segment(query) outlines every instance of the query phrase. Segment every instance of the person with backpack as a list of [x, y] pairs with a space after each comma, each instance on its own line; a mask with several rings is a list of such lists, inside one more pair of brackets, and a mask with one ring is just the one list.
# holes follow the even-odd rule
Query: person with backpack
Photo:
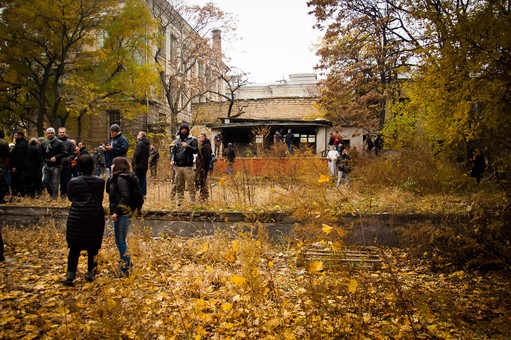
[[114, 222], [114, 230], [115, 242], [119, 252], [121, 263], [122, 276], [128, 276], [132, 266], [132, 262], [128, 250], [126, 239], [131, 218], [134, 212], [141, 207], [140, 203], [134, 202], [140, 199], [141, 195], [138, 180], [131, 170], [130, 164], [127, 158], [123, 157], [117, 157], [113, 159], [111, 169], [111, 175], [107, 182], [106, 189], [109, 195], [110, 213]]
[[88, 257], [88, 269], [85, 278], [87, 282], [92, 282], [95, 276], [97, 265], [96, 256], [101, 248], [104, 231], [105, 223], [104, 209], [102, 204], [104, 194], [105, 182], [103, 178], [93, 175], [94, 165], [93, 159], [89, 154], [85, 154], [78, 157], [77, 164], [82, 175], [71, 179], [68, 185], [67, 192], [68, 199], [72, 202], [67, 221], [66, 234], [66, 239], [69, 249], [66, 279], [63, 283], [66, 286], [74, 286], [73, 282], [76, 276], [78, 263], [81, 251], [86, 249]]
[[338, 177], [337, 184], [336, 188], [338, 189], [341, 183], [343, 176], [345, 179], [345, 184], [346, 190], [349, 190], [349, 174], [351, 171], [351, 167], [348, 161], [350, 160], [350, 159], [347, 148], [344, 148], [339, 159], [337, 161]]

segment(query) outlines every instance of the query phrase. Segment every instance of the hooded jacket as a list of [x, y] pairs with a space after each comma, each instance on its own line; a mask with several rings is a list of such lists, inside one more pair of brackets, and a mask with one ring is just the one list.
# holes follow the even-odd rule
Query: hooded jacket
[[[183, 128], [187, 129], [186, 135], [179, 134], [173, 144], [174, 144], [170, 151], [170, 160], [175, 162], [175, 165], [179, 167], [189, 167], [193, 166], [194, 158], [194, 154], [198, 154], [198, 143], [197, 139], [190, 134], [188, 125], [184, 122], [180, 127], [179, 132]], [[184, 148], [180, 143], [184, 142], [188, 145]]]

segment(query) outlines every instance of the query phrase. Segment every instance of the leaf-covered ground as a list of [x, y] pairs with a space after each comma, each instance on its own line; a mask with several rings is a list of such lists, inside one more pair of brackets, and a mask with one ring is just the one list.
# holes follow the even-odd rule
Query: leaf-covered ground
[[130, 278], [118, 278], [118, 256], [110, 229], [99, 255], [99, 273], [94, 283], [85, 283], [86, 259], [81, 257], [75, 288], [64, 287], [61, 282], [65, 277], [67, 250], [64, 230], [49, 224], [21, 230], [4, 227], [3, 233], [6, 244], [6, 262], [0, 264], [0, 338], [50, 338], [217, 339], [258, 338], [269, 339], [368, 338], [473, 339], [506, 339], [511, 333], [511, 282], [507, 273], [482, 274], [459, 271], [449, 274], [431, 272], [426, 264], [409, 261], [406, 253], [395, 249], [372, 249], [379, 254], [383, 264], [379, 270], [368, 270], [353, 266], [340, 265], [337, 261], [298, 261], [298, 249], [284, 243], [276, 245], [269, 244], [264, 237], [254, 238], [245, 233], [229, 234], [219, 231], [213, 236], [194, 239], [152, 238], [150, 231], [135, 226], [128, 236], [128, 244], [135, 266]]

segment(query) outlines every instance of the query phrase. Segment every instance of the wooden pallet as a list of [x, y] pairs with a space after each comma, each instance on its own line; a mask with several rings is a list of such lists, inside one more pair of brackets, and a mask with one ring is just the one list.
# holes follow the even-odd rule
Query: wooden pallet
[[382, 265], [382, 261], [379, 255], [373, 250], [355, 250], [351, 249], [335, 250], [335, 251], [328, 248], [324, 248], [319, 245], [313, 245], [304, 253], [306, 262], [315, 261], [321, 261], [327, 264], [332, 263], [334, 264], [339, 263], [353, 266], [370, 270], [378, 270]]

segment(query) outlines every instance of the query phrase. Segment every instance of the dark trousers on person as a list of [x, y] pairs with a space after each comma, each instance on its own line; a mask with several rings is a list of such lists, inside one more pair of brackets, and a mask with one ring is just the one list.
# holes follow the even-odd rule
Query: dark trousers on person
[[60, 194], [61, 196], [65, 196], [67, 194], [67, 190], [68, 184], [71, 179], [72, 175], [71, 168], [64, 168], [63, 166], [60, 176]]
[[17, 196], [17, 195], [22, 196], [26, 195], [25, 194], [25, 193], [24, 172], [19, 170], [11, 172], [11, 191], [12, 195]]
[[151, 173], [151, 177], [157, 177], [157, 164], [151, 164], [150, 167]]
[[197, 170], [196, 173], [196, 183], [199, 190], [199, 194], [200, 200], [207, 200], [209, 196], [208, 188], [207, 183], [207, 176], [208, 172], [203, 170], [201, 171]]
[[0, 225], [0, 262], [1, 262], [5, 260], [4, 253], [4, 245], [2, 235], [2, 228]]
[[139, 184], [140, 190], [143, 196], [146, 196], [147, 190], [147, 181], [146, 179], [147, 169], [135, 169], [134, 172], [139, 182]]
[[88, 255], [88, 266], [87, 277], [92, 279], [94, 276], [95, 270], [97, 266], [97, 263], [95, 258], [99, 251], [99, 248], [92, 248], [84, 249], [77, 247], [70, 247], [68, 257], [68, 263], [66, 279], [70, 280], [74, 280], [76, 275], [81, 250], [86, 250]]
[[39, 194], [42, 189], [42, 184], [41, 180], [42, 174], [36, 174], [29, 176], [25, 176], [26, 190], [26, 194], [30, 196], [30, 197], [34, 197], [38, 194]]

